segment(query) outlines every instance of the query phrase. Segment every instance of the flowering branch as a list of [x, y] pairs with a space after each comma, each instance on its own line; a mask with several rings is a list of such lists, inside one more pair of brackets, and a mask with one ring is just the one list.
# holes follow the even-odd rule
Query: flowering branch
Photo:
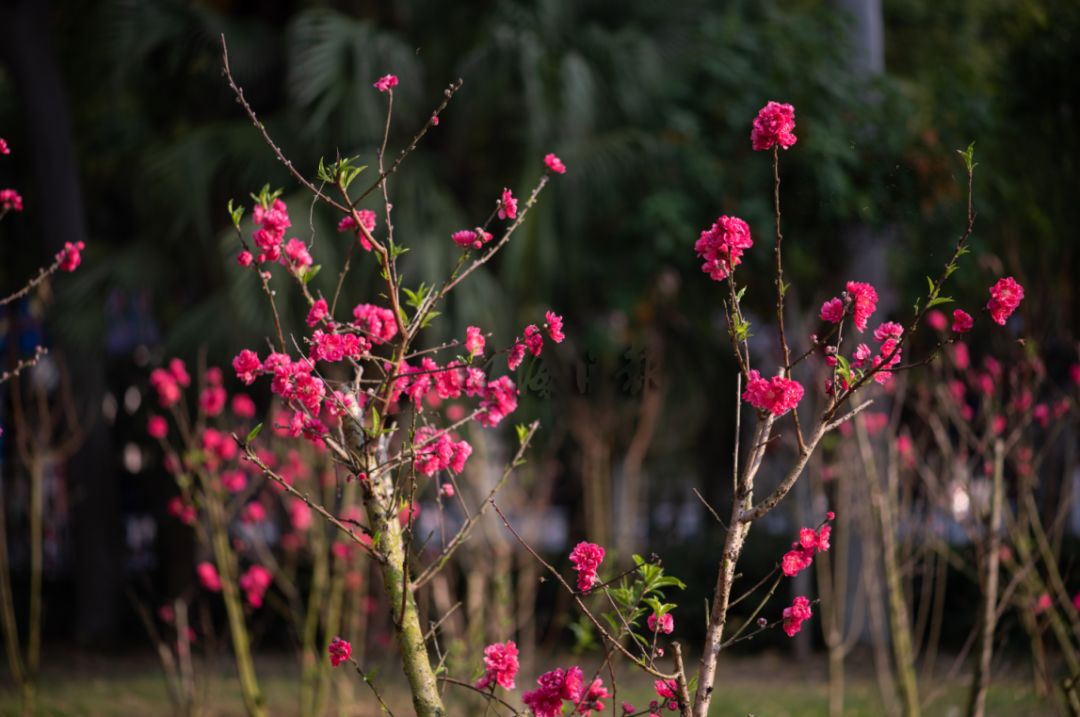
[[761, 518], [779, 504], [795, 484], [821, 439], [826, 433], [836, 428], [870, 406], [873, 401], [866, 401], [841, 418], [828, 423], [821, 423], [799, 453], [795, 462], [789, 470], [782, 481], [772, 493], [751, 509], [740, 514], [739, 520], [743, 522], [751, 522]]
[[[475, 260], [464, 270], [458, 274], [441, 288], [432, 304], [432, 308], [453, 289], [474, 271], [486, 263], [503, 247], [508, 243], [513, 233], [523, 222], [526, 215], [535, 204], [540, 193], [544, 188], [549, 180], [549, 174], [545, 173], [540, 179], [537, 185], [530, 194], [528, 199], [518, 213], [518, 217], [507, 229], [497, 244], [492, 247], [479, 258]], [[427, 313], [425, 312], [418, 312], [418, 316]]]
[[[882, 347], [877, 358], [865, 343], [858, 345], [850, 362], [840, 354], [845, 320], [849, 315], [856, 330], [863, 332], [876, 308], [877, 292], [869, 283], [848, 282], [842, 298], [831, 299], [821, 308], [821, 319], [834, 325], [822, 340], [815, 336], [811, 348], [793, 360], [786, 337], [784, 307], [788, 287], [783, 275], [779, 153], [795, 145], [793, 107], [770, 101], [755, 118], [750, 140], [755, 151], [772, 150], [774, 227], [774, 281], [776, 288], [776, 317], [781, 362], [779, 375], [767, 380], [752, 368], [746, 342], [749, 327], [738, 308], [744, 289], [736, 289], [734, 273], [743, 253], [754, 245], [747, 224], [736, 217], [722, 216], [695, 242], [695, 251], [703, 260], [702, 270], [714, 280], [728, 282], [724, 307], [732, 347], [747, 387], [739, 396], [758, 410], [758, 420], [745, 462], [739, 470], [737, 435], [732, 516], [726, 535], [707, 629], [693, 714], [697, 717], [706, 717], [711, 703], [718, 651], [740, 638], [746, 626], [725, 642], [723, 637], [737, 565], [751, 524], [771, 511], [787, 496], [825, 435], [856, 416], [871, 404], [868, 400], [837, 419], [843, 404], [872, 378], [879, 383], [889, 382], [897, 371], [923, 364], [918, 362], [898, 367], [902, 348], [933, 306], [952, 300], [940, 294], [945, 281], [956, 271], [974, 227], [972, 188], [974, 163], [972, 146], [962, 153], [968, 177], [967, 225], [939, 279], [932, 281], [925, 302], [916, 303], [914, 320], [906, 332], [898, 323], [884, 322], [873, 333]], [[806, 391], [791, 376], [791, 369], [823, 347], [832, 375], [825, 388], [829, 399], [813, 430], [804, 435], [797, 408]], [[790, 410], [795, 428], [796, 456], [777, 487], [757, 504], [753, 498], [756, 477], [768, 446], [780, 436], [773, 434], [774, 423]], [[1023, 298], [1023, 289], [1010, 277], [993, 286], [989, 308], [995, 322], [1002, 324]], [[811, 602], [801, 596], [784, 613], [784, 630], [793, 635], [810, 615]], [[784, 575], [793, 575], [807, 565], [813, 553], [806, 545], [785, 557]], [[973, 321], [965, 311], [954, 311], [953, 332], [962, 333], [970, 329]], [[811, 530], [807, 538], [811, 546], [818, 545]], [[778, 584], [774, 584], [766, 598], [766, 603]], [[932, 354], [940, 353], [941, 343]]]
[[436, 559], [415, 578], [412, 583], [412, 590], [418, 590], [434, 577], [446, 564], [450, 558], [469, 536], [474, 526], [486, 513], [488, 506], [493, 506], [495, 497], [507, 481], [513, 470], [523, 463], [525, 453], [539, 427], [539, 421], [534, 421], [529, 427], [519, 444], [518, 450], [512, 460], [506, 465], [500, 478], [479, 507], [478, 512], [469, 516], [458, 531]]
[[899, 336], [891, 350], [883, 352], [880, 362], [862, 375], [847, 391], [840, 395], [833, 406], [827, 411], [825, 420], [831, 419], [842, 404], [876, 375], [885, 370], [892, 370], [893, 359], [899, 356], [904, 344], [919, 328], [930, 309], [939, 303], [940, 293], [945, 281], [957, 270], [959, 259], [969, 252], [967, 243], [974, 230], [975, 213], [973, 206], [973, 174], [976, 164], [973, 160], [973, 144], [964, 152], [960, 152], [965, 161], [967, 181], [966, 226], [942, 272], [930, 287], [925, 303], [917, 302], [915, 308], [915, 315], [906, 332]]
[[653, 668], [628, 651], [621, 643], [613, 637], [585, 605], [580, 596], [554, 567], [535, 551], [520, 535], [513, 527], [496, 503], [492, 501], [493, 508], [501, 519], [504, 525], [514, 537], [530, 554], [538, 562], [553, 575], [572, 597], [579, 608], [586, 616], [607, 642], [647, 673], [661, 679], [674, 679], [676, 675], [663, 673]]
[[328, 522], [347, 536], [379, 563], [386, 563], [386, 557], [374, 548], [369, 540], [365, 540], [359, 536], [323, 506], [311, 500], [307, 494], [299, 491], [295, 487], [267, 465], [255, 452], [252, 446], [233, 434], [233, 438], [239, 447], [244, 451], [245, 459], [257, 466], [262, 472], [267, 477], [283, 488], [287, 492], [302, 501], [318, 513]]

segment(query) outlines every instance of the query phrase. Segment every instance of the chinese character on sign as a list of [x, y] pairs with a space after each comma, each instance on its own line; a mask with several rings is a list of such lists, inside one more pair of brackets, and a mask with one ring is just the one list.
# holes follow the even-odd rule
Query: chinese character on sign
[[638, 396], [645, 388], [654, 389], [657, 384], [656, 377], [657, 365], [648, 355], [645, 348], [630, 346], [622, 353], [622, 363], [615, 376], [619, 383], [620, 390], [631, 396]]
[[586, 395], [590, 393], [590, 383], [594, 374], [597, 363], [596, 357], [592, 351], [587, 351], [584, 359], [579, 359], [576, 363], [574, 369], [575, 374], [574, 378], [579, 395]]
[[553, 380], [550, 371], [540, 358], [530, 362], [528, 368], [523, 384], [526, 390], [544, 399], [549, 398], [553, 395]]

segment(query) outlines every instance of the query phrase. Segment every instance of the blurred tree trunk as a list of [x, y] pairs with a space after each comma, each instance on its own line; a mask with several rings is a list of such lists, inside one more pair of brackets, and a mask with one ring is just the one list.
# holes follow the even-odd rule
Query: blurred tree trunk
[[[24, 153], [32, 168], [35, 184], [30, 195], [38, 205], [27, 208], [39, 225], [44, 257], [58, 252], [65, 242], [85, 240], [86, 232], [78, 169], [64, 82], [50, 41], [47, 0], [0, 0], [0, 54], [12, 77], [24, 115]], [[111, 460], [108, 431], [99, 417], [105, 386], [104, 362], [99, 346], [70, 348], [65, 353], [82, 356], [73, 366], [72, 378], [81, 416], [87, 417], [87, 440], [71, 462], [69, 475], [72, 501], [72, 537], [76, 594], [76, 637], [80, 643], [97, 645], [114, 634], [117, 606], [121, 604], [122, 539], [115, 474], [109, 467]]]
[[570, 410], [570, 431], [580, 450], [580, 468], [585, 526], [585, 539], [603, 545], [611, 545], [612, 519], [612, 436], [613, 432], [610, 403], [603, 398], [591, 396], [584, 399], [572, 400]]
[[[868, 80], [885, 72], [885, 65], [883, 18], [881, 0], [832, 0], [837, 10], [849, 19], [848, 29], [849, 69], [855, 76]], [[888, 260], [887, 251], [895, 233], [888, 229], [874, 229], [861, 222], [855, 221], [845, 229], [845, 239], [848, 246], [859, 248], [849, 254], [853, 259], [853, 263], [848, 269], [850, 279], [868, 282], [878, 288], [880, 297], [878, 308], [883, 315], [891, 310], [897, 302], [888, 286]]]
[[879, 531], [883, 573], [888, 610], [893, 662], [903, 717], [919, 717], [922, 711], [915, 671], [908, 605], [904, 600], [903, 578], [897, 541], [898, 528], [896, 510], [898, 491], [895, 471], [890, 470], [884, 478], [879, 474], [873, 448], [862, 416], [855, 418], [855, 429], [870, 495], [870, 503]]
[[[649, 517], [646, 510], [650, 503], [648, 487], [645, 482], [643, 468], [646, 457], [655, 437], [666, 394], [666, 384], [661, 372], [657, 371], [654, 377], [650, 371], [643, 375], [640, 387], [641, 393], [636, 422], [621, 464], [621, 469], [617, 474], [614, 538], [617, 555], [624, 560], [632, 554], [644, 552], [649, 522]], [[662, 332], [651, 328], [647, 333], [645, 360], [661, 366], [664, 359], [665, 345]]]
[[[537, 599], [542, 573], [539, 563], [523, 549], [515, 549], [518, 570], [516, 603], [517, 611], [515, 619], [521, 667], [525, 674], [537, 674], [537, 648], [539, 641]], [[522, 469], [521, 482], [531, 484], [529, 491], [519, 490], [514, 492], [515, 510], [524, 515], [523, 534], [534, 540], [545, 528], [545, 520], [549, 519], [556, 479], [561, 469], [560, 463], [550, 458], [542, 463], [528, 464]], [[560, 441], [556, 437], [551, 445], [557, 445]]]
[[[885, 72], [884, 31], [881, 0], [832, 0], [832, 4], [848, 21], [848, 69], [856, 76], [867, 80]], [[894, 233], [887, 228], [874, 228], [859, 221], [852, 221], [842, 230], [845, 246], [859, 249], [848, 254], [852, 259], [844, 279], [871, 283], [879, 290], [879, 315], [885, 317], [896, 305], [895, 296], [889, 285], [888, 252]], [[851, 577], [844, 586], [837, 586], [847, 592], [843, 602], [849, 605], [857, 604], [859, 588], [864, 579], [863, 573], [866, 563], [861, 554], [863, 546], [859, 545], [846, 556]], [[834, 693], [830, 695], [830, 709], [834, 715], [843, 711], [843, 693], [835, 693], [836, 685], [843, 685], [844, 662], [842, 654], [830, 651], [830, 682], [834, 683]], [[884, 397], [876, 397], [874, 410], [888, 411], [889, 401]], [[881, 649], [871, 620], [867, 625], [870, 639], [875, 642], [875, 649]], [[874, 453], [879, 459], [882, 455], [881, 440], [872, 440]], [[869, 591], [867, 600], [885, 599], [881, 593]], [[880, 618], [882, 605], [875, 605], [871, 611]], [[839, 616], [841, 627], [848, 618]]]
[[983, 717], [986, 712], [986, 699], [991, 677], [994, 636], [997, 620], [1000, 561], [1000, 550], [1002, 543], [1001, 527], [1004, 497], [1004, 456], [1005, 450], [1003, 441], [999, 438], [994, 443], [993, 486], [991, 500], [991, 510], [985, 532], [984, 564], [979, 566], [982, 600], [977, 655], [967, 713], [971, 717]]
[[860, 74], [874, 75], [883, 73], [885, 68], [884, 57], [884, 32], [881, 0], [833, 0], [834, 6], [841, 12], [846, 14], [851, 19], [849, 42], [851, 53], [849, 65], [852, 70]]

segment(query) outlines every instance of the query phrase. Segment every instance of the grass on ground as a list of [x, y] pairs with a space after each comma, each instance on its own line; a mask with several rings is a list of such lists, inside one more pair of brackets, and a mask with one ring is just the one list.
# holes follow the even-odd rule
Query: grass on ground
[[[145, 717], [172, 714], [164, 681], [152, 654], [141, 658], [75, 658], [64, 670], [52, 665], [42, 674], [38, 714], [44, 717]], [[711, 715], [739, 717], [827, 717], [827, 687], [821, 674], [806, 675], [796, 672], [789, 660], [766, 656], [732, 659], [721, 672]], [[1035, 696], [1031, 683], [1018, 675], [997, 679], [990, 690], [987, 715], [1015, 717], [1041, 717], [1055, 714], [1054, 705]], [[261, 658], [258, 668], [270, 715], [298, 716], [295, 663], [283, 657]], [[237, 684], [227, 661], [203, 670], [201, 681], [206, 708], [202, 717], [243, 717], [244, 713]], [[335, 717], [375, 717], [380, 714], [376, 700], [354, 671], [339, 669], [332, 674], [334, 689], [351, 689], [353, 695], [326, 712]], [[848, 680], [844, 717], [877, 717], [886, 713], [871, 675], [853, 675]], [[945, 685], [924, 714], [928, 717], [959, 717], [964, 714], [968, 688], [962, 681]], [[397, 717], [413, 714], [403, 682], [388, 664], [379, 671], [379, 690]], [[619, 683], [618, 703], [628, 699], [640, 709], [652, 698], [651, 682], [624, 674]], [[482, 714], [482, 704], [455, 688], [448, 687], [447, 705], [452, 715]], [[0, 683], [0, 715], [19, 715], [18, 696], [9, 681]], [[532, 682], [519, 676], [517, 696]], [[924, 694], [934, 688], [923, 683]]]

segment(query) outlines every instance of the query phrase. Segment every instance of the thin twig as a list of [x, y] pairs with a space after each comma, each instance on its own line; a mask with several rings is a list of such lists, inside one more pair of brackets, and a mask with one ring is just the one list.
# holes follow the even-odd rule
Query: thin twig
[[726, 526], [715, 510], [706, 500], [695, 487], [693, 491], [696, 496], [720, 525], [726, 530]]
[[26, 283], [22, 288], [8, 296], [0, 300], [0, 307], [4, 306], [26, 295], [34, 288], [59, 269], [63, 256], [62, 252], [50, 265], [40, 268], [37, 274]]
[[359, 662], [351, 658], [349, 660], [363, 680], [369, 687], [382, 708], [391, 717], [393, 717], [393, 713], [383, 699], [376, 687], [372, 679], [370, 679], [359, 663]]
[[661, 679], [674, 679], [675, 675], [663, 673], [643, 663], [626, 649], [619, 641], [614, 638], [585, 605], [581, 598], [557, 570], [533, 549], [520, 535], [513, 527], [496, 503], [492, 500], [492, 507], [500, 517], [505, 526], [515, 538], [544, 568], [548, 570], [567, 591], [578, 606], [606, 640], [635, 664], [649, 674]]
[[412, 140], [401, 152], [389, 169], [384, 171], [380, 169], [380, 175], [377, 180], [359, 195], [354, 204], [361, 201], [381, 186], [390, 175], [394, 174], [406, 156], [414, 150], [420, 141], [431, 128], [437, 124], [439, 116], [446, 108], [456, 92], [460, 90], [464, 82], [460, 78], [448, 86], [444, 93], [444, 100], [434, 111], [432, 115], [418, 133], [414, 136]]
[[424, 637], [425, 642], [433, 637], [438, 629], [457, 609], [461, 607], [462, 601], [457, 601], [437, 622], [433, 623]]
[[932, 307], [934, 300], [938, 298], [942, 287], [947, 279], [955, 270], [955, 266], [960, 257], [967, 253], [966, 244], [973, 232], [975, 217], [973, 206], [973, 166], [967, 170], [967, 217], [966, 226], [956, 245], [952, 254], [928, 293], [927, 300], [916, 312], [907, 330], [900, 336], [892, 350], [881, 357], [879, 364], [865, 372], [835, 403], [827, 412], [826, 420], [830, 420], [842, 404], [878, 373], [884, 370], [891, 370], [888, 365], [892, 358], [899, 353], [910, 337], [915, 334], [927, 313]]
[[245, 458], [260, 468], [263, 474], [275, 482], [295, 497], [301, 500], [346, 535], [354, 542], [361, 547], [380, 563], [385, 564], [387, 559], [383, 554], [375, 550], [371, 545], [356, 534], [340, 520], [320, 504], [310, 499], [308, 495], [299, 491], [281, 476], [275, 472], [258, 456], [250, 445], [244, 443], [237, 435], [233, 433], [233, 438], [244, 452]]
[[255, 112], [244, 96], [244, 92], [235, 81], [231, 72], [227, 46], [224, 33], [221, 38], [223, 65], [223, 73], [238, 102], [242, 106], [254, 125], [258, 130], [277, 158], [297, 180], [319, 199], [346, 214], [350, 213], [349, 208], [334, 200], [324, 193], [301, 173], [296, 168], [270, 136], [265, 126], [258, 118]]
[[728, 608], [729, 610], [753, 594], [759, 588], [768, 581], [779, 568], [779, 565], [774, 565], [773, 569], [742, 595], [729, 603]]
[[[775, 283], [777, 292], [776, 313], [778, 334], [783, 356], [783, 370], [785, 378], [790, 378], [791, 368], [790, 350], [786, 336], [784, 309], [784, 300], [787, 288], [784, 282], [781, 247], [782, 243], [780, 198], [779, 145], [774, 145], [773, 152], [774, 199], [775, 227]], [[797, 411], [793, 409], [791, 413], [794, 422], [797, 442], [800, 451], [804, 450], [805, 444]]]
[[33, 356], [29, 358], [20, 360], [13, 368], [0, 374], [0, 385], [1, 385], [19, 376], [25, 370], [37, 365], [44, 356], [48, 354], [48, 349], [40, 345], [35, 348], [35, 352]]
[[516, 709], [513, 705], [496, 695], [491, 691], [480, 689], [469, 683], [444, 675], [438, 675], [437, 679], [443, 682], [465, 688], [473, 691], [483, 696], [489, 700], [493, 700], [501, 704], [511, 710], [514, 715], [521, 715], [522, 713]]
[[549, 174], [545, 172], [525, 203], [519, 210], [518, 217], [506, 231], [498, 243], [477, 259], [441, 289], [438, 295], [440, 299], [474, 271], [487, 262], [507, 243], [514, 232], [523, 222], [528, 212], [535, 204], [539, 195], [549, 180]]
[[833, 430], [839, 426], [857, 415], [870, 406], [873, 402], [873, 400], [867, 400], [840, 418], [828, 423], [825, 428], [826, 432]]
[[761, 611], [773, 596], [784, 575], [779, 575], [773, 583], [769, 590], [751, 614], [735, 633], [732, 637], [720, 645], [721, 650], [737, 642], [744, 631], [754, 622]]

